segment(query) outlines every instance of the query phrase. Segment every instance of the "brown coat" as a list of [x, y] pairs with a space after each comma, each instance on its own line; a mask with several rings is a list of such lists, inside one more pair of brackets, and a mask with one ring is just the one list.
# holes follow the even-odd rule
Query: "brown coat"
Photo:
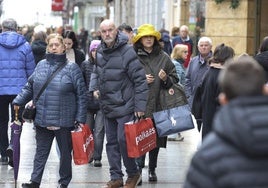
[[[175, 67], [170, 58], [165, 52], [161, 50], [155, 49], [149, 54], [140, 48], [137, 53], [141, 62], [142, 63], [145, 70], [146, 74], [153, 74], [155, 79], [154, 82], [148, 85], [149, 89], [149, 94], [146, 107], [145, 116], [148, 117], [153, 118], [153, 117], [152, 113], [163, 110], [160, 104], [160, 92], [161, 88], [170, 88], [172, 85], [172, 83], [177, 83], [179, 80], [177, 76], [177, 75]], [[160, 69], [164, 70], [168, 76], [166, 83], [163, 82], [158, 76]], [[158, 147], [166, 147], [166, 137], [161, 137], [163, 138], [158, 138], [157, 143]]]

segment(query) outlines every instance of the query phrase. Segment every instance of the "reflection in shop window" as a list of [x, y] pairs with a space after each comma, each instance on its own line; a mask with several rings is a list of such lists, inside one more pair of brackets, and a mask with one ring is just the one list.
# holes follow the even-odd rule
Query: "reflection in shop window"
[[189, 28], [193, 35], [193, 39], [194, 45], [196, 48], [193, 49], [193, 54], [196, 55], [198, 54], [197, 45], [197, 43], [203, 32], [204, 34], [205, 30], [205, 8], [206, 0], [190, 0], [189, 3]]
[[205, 28], [205, 0], [190, 0], [190, 7], [189, 5], [190, 11], [189, 9], [190, 15], [189, 22], [193, 30], [195, 27], [199, 27], [201, 30], [201, 32], [204, 32]]

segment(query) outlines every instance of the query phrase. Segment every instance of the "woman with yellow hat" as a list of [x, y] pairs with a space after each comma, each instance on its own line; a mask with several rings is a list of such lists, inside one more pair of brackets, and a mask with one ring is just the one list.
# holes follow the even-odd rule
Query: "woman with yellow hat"
[[[167, 89], [171, 87], [173, 83], [177, 83], [179, 80], [176, 71], [175, 67], [170, 58], [162, 49], [159, 43], [161, 36], [159, 32], [155, 30], [154, 26], [150, 24], [144, 24], [139, 27], [137, 34], [133, 39], [133, 46], [144, 68], [146, 73], [146, 77], [149, 89], [149, 94], [146, 108], [145, 117], [153, 118], [153, 113], [162, 110], [159, 101], [160, 89], [165, 88]], [[157, 138], [157, 147], [149, 152], [149, 167], [148, 178], [150, 182], [157, 182], [157, 176], [155, 170], [157, 166], [157, 162], [159, 150], [160, 147], [166, 147], [166, 143], [167, 139], [166, 137]], [[145, 159], [145, 155], [137, 159], [138, 166], [141, 172], [144, 165]]]

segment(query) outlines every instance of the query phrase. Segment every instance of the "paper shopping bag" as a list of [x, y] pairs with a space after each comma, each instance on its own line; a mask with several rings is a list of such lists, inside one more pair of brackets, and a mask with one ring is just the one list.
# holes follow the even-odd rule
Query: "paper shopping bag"
[[184, 105], [168, 109], [153, 113], [153, 115], [157, 131], [158, 136], [161, 137], [167, 136], [172, 134], [177, 133], [188, 130], [194, 128], [194, 125], [189, 105], [187, 104], [188, 105]]
[[75, 164], [77, 165], [88, 164], [89, 161], [93, 155], [94, 151], [94, 142], [93, 135], [90, 129], [89, 130], [89, 125], [88, 125], [84, 124], [86, 125], [80, 126], [71, 132], [72, 137], [73, 155], [73, 159]]
[[133, 121], [126, 123], [125, 124], [125, 132], [127, 147], [128, 156], [131, 157], [135, 158], [139, 157], [143, 155], [147, 152], [155, 148], [156, 146], [156, 131], [151, 118], [146, 118], [145, 119], [141, 119], [137, 122]]

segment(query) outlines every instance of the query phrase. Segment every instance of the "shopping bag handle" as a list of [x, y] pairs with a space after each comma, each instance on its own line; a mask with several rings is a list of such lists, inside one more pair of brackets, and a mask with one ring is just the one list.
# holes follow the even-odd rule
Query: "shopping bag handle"
[[139, 116], [134, 116], [134, 117], [133, 121], [136, 122], [138, 122], [143, 119], [146, 119], [145, 115], [141, 116], [137, 117]]
[[15, 121], [18, 121], [18, 114], [19, 106], [14, 105], [16, 106], [14, 106], [15, 114]]

